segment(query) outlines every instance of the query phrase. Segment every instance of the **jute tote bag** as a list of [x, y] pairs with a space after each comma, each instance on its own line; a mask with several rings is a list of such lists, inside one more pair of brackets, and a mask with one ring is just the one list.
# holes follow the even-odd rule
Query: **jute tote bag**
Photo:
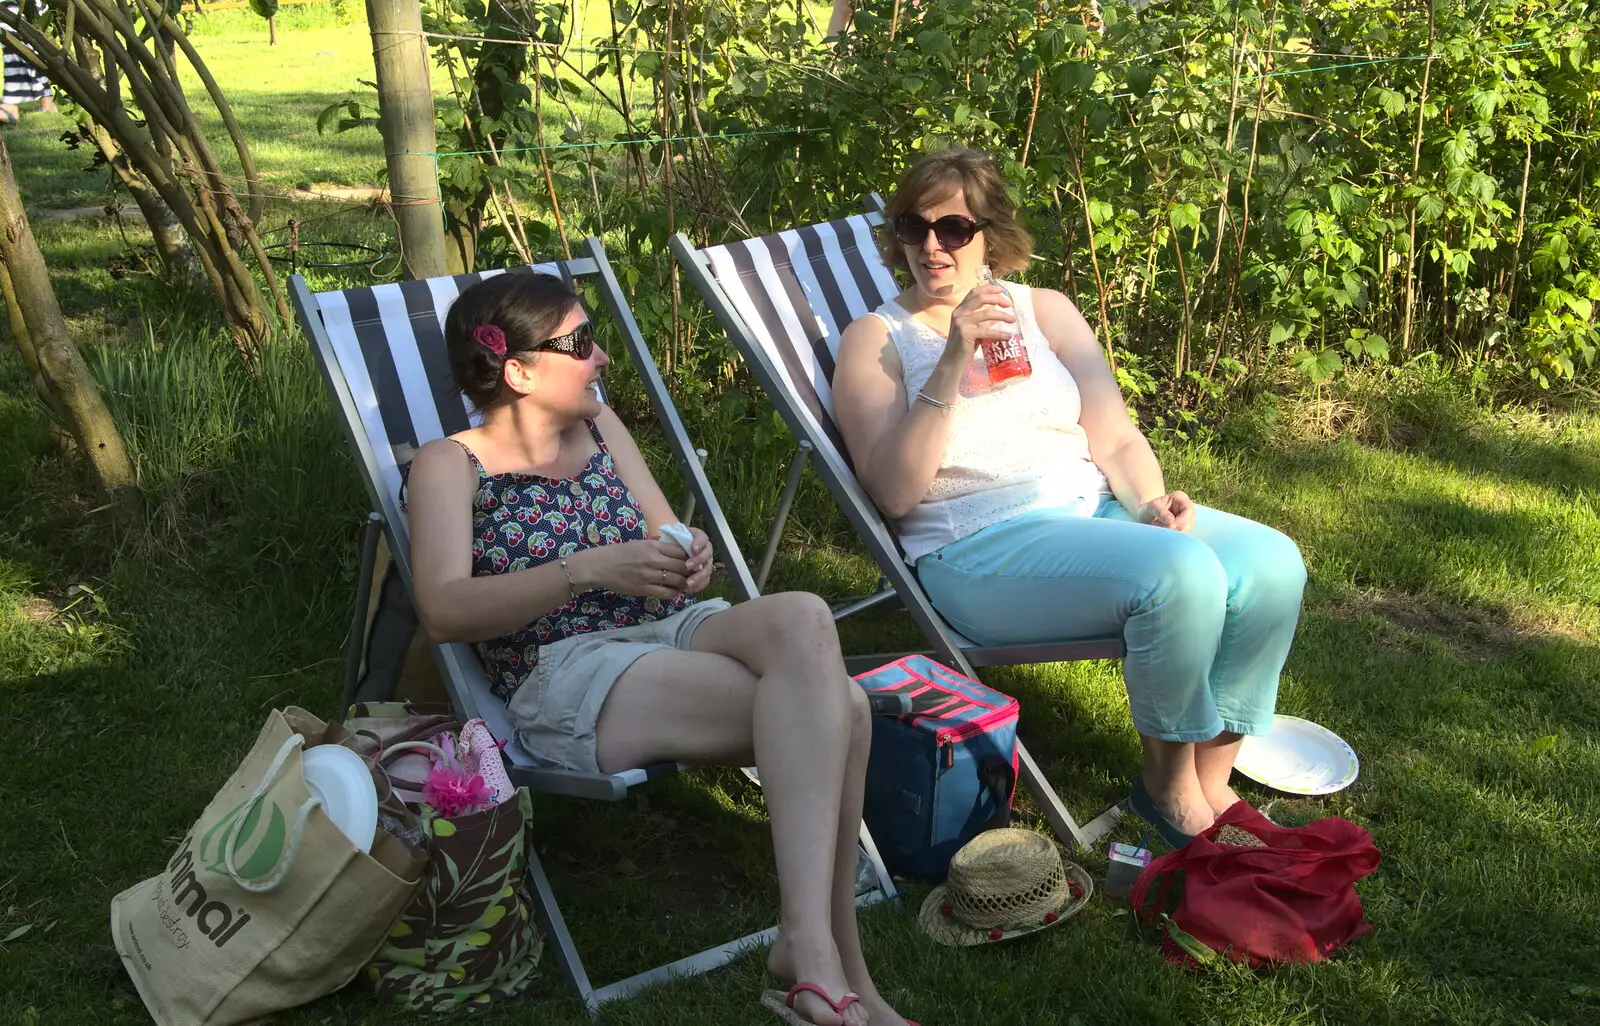
[[271, 713], [253, 748], [184, 838], [162, 872], [115, 896], [110, 909], [114, 944], [152, 1017], [162, 1026], [221, 1026], [249, 1022], [324, 995], [346, 984], [370, 958], [418, 887], [427, 858], [379, 827], [370, 854], [361, 852], [330, 820], [307, 788], [301, 767], [301, 752], [318, 745], [340, 743], [348, 734], [297, 707]]

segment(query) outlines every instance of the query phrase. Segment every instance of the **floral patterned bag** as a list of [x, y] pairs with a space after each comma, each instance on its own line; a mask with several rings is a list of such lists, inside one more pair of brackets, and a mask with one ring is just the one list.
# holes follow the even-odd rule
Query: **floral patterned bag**
[[[428, 861], [421, 886], [367, 966], [366, 972], [380, 1000], [415, 1011], [433, 1012], [480, 1006], [521, 994], [535, 979], [543, 941], [535, 922], [527, 882], [527, 825], [531, 816], [531, 799], [526, 788], [518, 788], [512, 797], [481, 810], [447, 818], [426, 803], [415, 806], [427, 844]], [[391, 748], [439, 749], [428, 743], [405, 741]], [[392, 749], [383, 752], [379, 761], [389, 762]]]

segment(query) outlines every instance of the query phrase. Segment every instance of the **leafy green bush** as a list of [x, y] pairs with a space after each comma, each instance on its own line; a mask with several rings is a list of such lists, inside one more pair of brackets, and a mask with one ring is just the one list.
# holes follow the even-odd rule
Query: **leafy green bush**
[[832, 78], [774, 70], [760, 96], [726, 87], [710, 100], [746, 123], [826, 125], [796, 140], [751, 138], [731, 168], [783, 167], [763, 206], [777, 215], [827, 216], [870, 188], [884, 188], [907, 162], [952, 140], [1001, 154], [1041, 247], [1034, 279], [1072, 292], [1114, 345], [1153, 360], [1162, 378], [1198, 399], [1209, 381], [1259, 369], [1262, 359], [1281, 353], [1312, 380], [1326, 379], [1351, 363], [1384, 363], [1433, 349], [1457, 367], [1543, 386], [1593, 373], [1600, 280], [1593, 208], [1600, 58], [1587, 45], [1594, 5], [1566, 2], [1436, 3], [1433, 16], [1367, 0], [1299, 5], [1226, 0], [1103, 7], [1103, 27], [1030, 0], [929, 0], [917, 6], [875, 3], [862, 10]]
[[[699, 399], [739, 382], [731, 351], [675, 284], [665, 241], [676, 230], [704, 243], [837, 216], [893, 182], [921, 154], [951, 143], [983, 147], [999, 157], [1039, 247], [1028, 280], [1068, 291], [1096, 326], [1126, 390], [1181, 425], [1239, 388], [1259, 389], [1288, 368], [1313, 385], [1355, 369], [1400, 365], [1429, 352], [1476, 390], [1530, 393], [1596, 378], [1600, 252], [1595, 223], [1600, 58], [1587, 43], [1596, 6], [1587, 0], [1446, 0], [1408, 11], [1383, 0], [1171, 0], [1136, 10], [1117, 1], [1071, 9], [1041, 0], [867, 0], [843, 41], [823, 42], [806, 6], [732, 0], [613, 5], [608, 30], [579, 36], [566, 6], [431, 0], [425, 12], [432, 31], [452, 36], [539, 40], [538, 46], [437, 38], [434, 55], [449, 70], [459, 103], [440, 105], [440, 183], [453, 226], [481, 265], [559, 249], [561, 236], [607, 235], [668, 375]], [[365, 113], [348, 103], [327, 116], [359, 124]]]

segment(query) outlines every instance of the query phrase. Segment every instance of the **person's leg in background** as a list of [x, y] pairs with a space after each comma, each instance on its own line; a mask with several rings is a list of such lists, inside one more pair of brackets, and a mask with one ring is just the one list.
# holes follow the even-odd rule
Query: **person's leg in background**
[[853, 21], [853, 0], [833, 0], [831, 14], [826, 34], [827, 37], [835, 37], [841, 34]]
[[0, 60], [3, 64], [3, 82], [0, 86], [0, 123], [15, 124], [20, 120], [20, 104], [39, 101], [41, 111], [54, 112], [56, 108], [51, 86], [47, 79], [18, 53], [0, 46]]

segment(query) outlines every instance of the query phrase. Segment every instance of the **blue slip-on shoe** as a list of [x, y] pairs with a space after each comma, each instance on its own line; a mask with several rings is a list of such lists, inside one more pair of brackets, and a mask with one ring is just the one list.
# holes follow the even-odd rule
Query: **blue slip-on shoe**
[[1146, 787], [1141, 774], [1136, 778], [1128, 798], [1129, 807], [1158, 832], [1161, 837], [1175, 849], [1181, 848], [1193, 839], [1193, 835], [1184, 832], [1165, 818]]

